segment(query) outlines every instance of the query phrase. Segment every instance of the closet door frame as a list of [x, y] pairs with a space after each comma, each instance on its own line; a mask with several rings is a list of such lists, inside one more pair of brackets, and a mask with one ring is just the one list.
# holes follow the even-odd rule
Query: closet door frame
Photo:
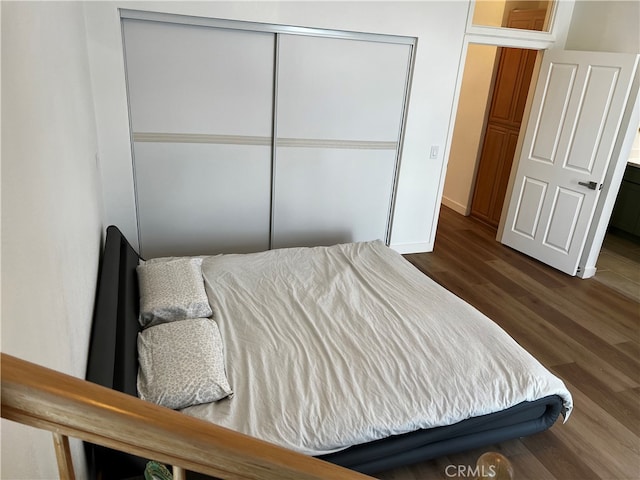
[[[417, 38], [413, 37], [373, 33], [347, 31], [319, 28], [305, 27], [254, 22], [174, 14], [128, 9], [119, 9], [121, 22], [126, 19], [141, 20], [235, 30], [269, 33], [275, 34], [272, 128], [271, 179], [271, 188], [269, 228], [269, 248], [273, 248], [273, 231], [275, 180], [274, 176], [277, 144], [277, 121], [278, 65], [279, 39], [281, 34], [311, 36], [366, 41], [380, 43], [409, 45], [410, 49], [408, 65], [406, 76], [399, 135], [395, 157], [395, 163], [391, 185], [390, 203], [387, 216], [386, 231], [384, 241], [386, 245], [390, 244], [397, 193], [409, 100], [415, 60], [415, 50], [417, 46]], [[140, 242], [140, 227], [139, 222], [137, 194], [136, 195], [136, 219], [138, 226], [138, 239]], [[133, 137], [131, 143], [133, 159]], [[130, 115], [130, 131], [132, 132]]]

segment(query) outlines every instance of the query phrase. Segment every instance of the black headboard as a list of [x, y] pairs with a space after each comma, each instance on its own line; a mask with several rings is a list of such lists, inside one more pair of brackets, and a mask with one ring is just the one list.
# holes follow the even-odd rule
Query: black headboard
[[[138, 364], [136, 342], [140, 326], [138, 321], [139, 303], [138, 286], [136, 270], [140, 257], [116, 226], [108, 226], [106, 233], [105, 245], [100, 265], [86, 375], [87, 380], [137, 397], [136, 385]], [[86, 452], [92, 478], [125, 478], [140, 474], [144, 468], [146, 460], [86, 443]]]
[[137, 355], [136, 346], [137, 333], [140, 329], [138, 320], [139, 302], [136, 268], [139, 262], [139, 256], [116, 226], [109, 226], [107, 230], [104, 250], [101, 262], [87, 368], [86, 380], [136, 396]]

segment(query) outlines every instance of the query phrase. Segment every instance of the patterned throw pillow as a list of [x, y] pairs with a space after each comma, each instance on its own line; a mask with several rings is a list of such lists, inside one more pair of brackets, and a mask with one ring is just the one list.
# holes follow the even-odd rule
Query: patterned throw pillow
[[213, 402], [231, 395], [232, 391], [226, 376], [222, 340], [217, 324], [214, 320], [207, 318], [198, 318], [166, 323], [147, 328], [138, 334], [139, 371], [137, 385], [139, 398], [173, 409], [179, 409], [198, 404]]
[[143, 327], [182, 319], [208, 317], [212, 314], [204, 286], [201, 267], [203, 259], [196, 257], [175, 258], [165, 262], [143, 263], [137, 267], [140, 291], [140, 321]]

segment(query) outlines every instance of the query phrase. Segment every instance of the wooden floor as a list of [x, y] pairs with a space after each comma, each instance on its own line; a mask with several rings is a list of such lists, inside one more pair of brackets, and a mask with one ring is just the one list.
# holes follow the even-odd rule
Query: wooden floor
[[632, 240], [628, 237], [616, 232], [609, 232], [605, 237], [603, 244], [597, 263], [597, 270], [594, 279], [640, 302], [640, 243], [635, 239]]
[[584, 280], [566, 275], [499, 244], [492, 229], [443, 206], [433, 253], [406, 255], [407, 259], [435, 280], [492, 318], [549, 369], [564, 380], [574, 399], [575, 409], [566, 424], [559, 421], [549, 430], [529, 437], [506, 442], [489, 447], [379, 474], [378, 478], [388, 480], [426, 480], [470, 477], [449, 475], [456, 472], [449, 465], [474, 466], [479, 455], [487, 451], [497, 451], [506, 456], [514, 467], [516, 480], [640, 479], [640, 303], [592, 279]]

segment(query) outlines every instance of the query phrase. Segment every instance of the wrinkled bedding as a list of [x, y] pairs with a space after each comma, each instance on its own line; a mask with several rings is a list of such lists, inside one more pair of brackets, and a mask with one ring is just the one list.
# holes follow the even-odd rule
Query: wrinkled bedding
[[235, 396], [213, 403], [187, 407], [183, 412], [308, 455], [320, 455], [397, 434], [456, 423], [467, 418], [499, 411], [517, 404], [555, 394], [563, 398], [565, 419], [572, 409], [572, 398], [562, 381], [546, 369], [491, 320], [420, 272], [400, 255], [378, 241], [324, 247], [283, 249], [251, 254], [229, 254], [203, 258], [202, 269], [207, 295], [223, 340], [226, 372]]

